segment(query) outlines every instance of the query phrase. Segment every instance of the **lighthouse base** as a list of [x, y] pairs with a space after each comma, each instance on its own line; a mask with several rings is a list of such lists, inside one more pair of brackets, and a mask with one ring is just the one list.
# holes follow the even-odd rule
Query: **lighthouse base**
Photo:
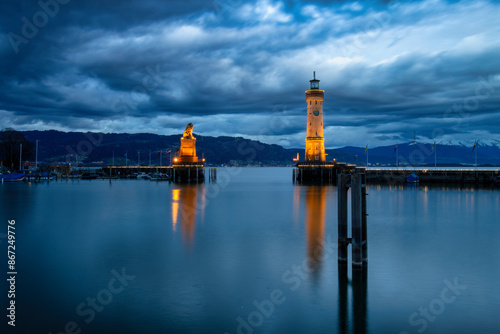
[[337, 174], [346, 171], [352, 170], [356, 168], [356, 165], [349, 165], [345, 163], [315, 161], [306, 161], [304, 162], [300, 162], [296, 164], [297, 168], [293, 170], [293, 182], [299, 184], [308, 184], [331, 185], [336, 185], [337, 181]]
[[324, 143], [324, 138], [320, 137], [309, 137], [306, 138], [305, 161], [313, 163], [317, 161], [325, 163], [326, 159]]

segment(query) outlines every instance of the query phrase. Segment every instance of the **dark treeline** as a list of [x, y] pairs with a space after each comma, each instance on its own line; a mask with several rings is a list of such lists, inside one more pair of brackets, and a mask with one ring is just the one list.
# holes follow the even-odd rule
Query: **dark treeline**
[[27, 140], [22, 132], [17, 131], [11, 128], [7, 128], [0, 131], [0, 161], [2, 165], [12, 170], [21, 170], [20, 162], [21, 146], [22, 144], [22, 161], [33, 160], [35, 155], [35, 144]]

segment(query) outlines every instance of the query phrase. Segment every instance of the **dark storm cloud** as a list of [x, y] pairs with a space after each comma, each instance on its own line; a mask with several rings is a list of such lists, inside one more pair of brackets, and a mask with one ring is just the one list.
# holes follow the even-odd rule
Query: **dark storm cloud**
[[[49, 0], [40, 5], [33, 1], [9, 1], [0, 5], [3, 15], [0, 22], [3, 38], [0, 44], [2, 79], [0, 83], [0, 112], [3, 118], [2, 127], [11, 126], [21, 129], [46, 128], [119, 132], [136, 132], [179, 133], [186, 122], [196, 122], [199, 133], [215, 135], [237, 135], [290, 146], [302, 147], [305, 134], [304, 113], [304, 92], [315, 69], [325, 92], [325, 132], [333, 137], [326, 144], [336, 146], [369, 142], [380, 143], [411, 139], [415, 130], [426, 140], [462, 138], [482, 135], [498, 138], [497, 124], [500, 101], [500, 33], [496, 19], [500, 11], [497, 3], [489, 1], [371, 1], [367, 2], [327, 1], [306, 2], [261, 0], [257, 1], [226, 0], [206, 1], [63, 1]], [[32, 38], [23, 37], [23, 24], [39, 19], [44, 6], [53, 12]], [[24, 38], [24, 43], [14, 39], [13, 33]]]

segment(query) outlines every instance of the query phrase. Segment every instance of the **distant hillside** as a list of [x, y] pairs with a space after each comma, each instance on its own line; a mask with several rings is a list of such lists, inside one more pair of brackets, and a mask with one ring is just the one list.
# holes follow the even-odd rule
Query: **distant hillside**
[[[170, 148], [174, 152], [179, 148], [181, 134], [168, 136], [153, 134], [116, 134], [69, 132], [51, 131], [23, 131], [24, 135], [28, 140], [34, 142], [39, 139], [39, 152], [38, 156], [40, 161], [55, 162], [75, 161], [78, 155], [78, 160], [85, 163], [101, 161], [110, 164], [114, 153], [116, 164], [125, 164], [125, 156], [126, 152], [130, 164], [137, 164], [139, 151], [141, 164], [148, 164], [150, 150], [152, 165], [160, 162], [159, 152], [162, 151], [162, 160], [165, 164], [170, 158], [163, 153]], [[198, 157], [204, 156], [208, 163], [217, 165], [232, 163], [259, 163], [269, 165], [282, 165], [291, 162], [297, 150], [289, 150], [277, 145], [270, 145], [238, 137], [213, 137], [194, 134], [197, 139], [196, 144]]]
[[[78, 157], [78, 161], [85, 163], [102, 161], [106, 164], [111, 163], [114, 151], [115, 164], [125, 164], [125, 153], [127, 153], [129, 164], [137, 164], [137, 154], [139, 150], [141, 163], [146, 166], [149, 162], [149, 154], [150, 150], [152, 164], [158, 164], [160, 159], [158, 153], [171, 149], [173, 153], [179, 148], [181, 134], [168, 136], [152, 134], [111, 134], [99, 133], [63, 132], [52, 130], [48, 131], [23, 131], [24, 135], [28, 140], [34, 142], [39, 139], [39, 160], [49, 162], [74, 162]], [[212, 137], [195, 134], [197, 141], [197, 153], [201, 157], [203, 153], [207, 163], [218, 165], [225, 164], [282, 165], [291, 165], [298, 152], [303, 160], [304, 148], [286, 149], [277, 145], [271, 145], [239, 137]], [[400, 165], [434, 165], [434, 152], [431, 144], [417, 144], [414, 150], [413, 143], [400, 143], [398, 147]], [[475, 154], [470, 147], [462, 145], [437, 145], [437, 159], [438, 165], [474, 164]], [[338, 161], [366, 165], [365, 149], [357, 147], [345, 147], [337, 149], [330, 149], [326, 151], [328, 160], [336, 159]], [[396, 161], [395, 145], [369, 148], [368, 157], [370, 165], [394, 165]], [[500, 150], [498, 146], [490, 144], [480, 144], [476, 147], [478, 164], [500, 165]], [[162, 159], [165, 164], [170, 158], [163, 153]]]

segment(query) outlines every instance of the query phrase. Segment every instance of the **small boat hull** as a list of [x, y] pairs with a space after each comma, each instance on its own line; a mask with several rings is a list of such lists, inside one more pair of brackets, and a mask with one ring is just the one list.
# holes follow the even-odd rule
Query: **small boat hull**
[[97, 175], [93, 174], [82, 174], [80, 178], [80, 179], [85, 180], [90, 180], [97, 179]]
[[38, 173], [38, 176], [39, 180], [53, 180], [53, 175], [51, 173], [45, 172], [42, 172]]
[[419, 183], [420, 178], [419, 177], [419, 176], [414, 173], [413, 173], [409, 175], [408, 175], [406, 180], [408, 184], [409, 183]]
[[0, 177], [3, 181], [8, 182], [14, 182], [23, 181], [25, 177], [25, 174], [23, 173], [7, 173], [9, 174], [4, 174], [0, 175]]

